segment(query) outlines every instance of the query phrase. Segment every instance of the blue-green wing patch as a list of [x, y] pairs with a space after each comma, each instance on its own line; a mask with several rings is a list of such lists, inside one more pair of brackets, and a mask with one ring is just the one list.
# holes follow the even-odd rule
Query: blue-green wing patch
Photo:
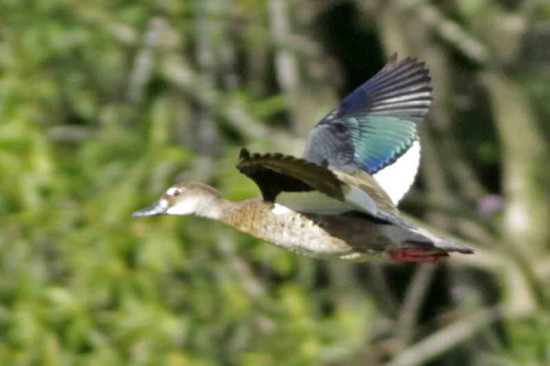
[[310, 135], [306, 147], [305, 158], [316, 163], [329, 166], [334, 169], [359, 168], [373, 174], [394, 162], [409, 149], [418, 137], [417, 124], [426, 116], [432, 101], [431, 79], [424, 64], [415, 59], [409, 58], [397, 63], [394, 56], [381, 71], [343, 99], [338, 107], [318, 123]]
[[412, 144], [417, 138], [416, 124], [413, 122], [392, 117], [376, 116], [372, 117], [368, 116], [348, 119], [348, 124], [352, 126], [351, 130], [352, 139], [354, 146], [354, 160], [361, 168], [371, 174], [373, 174], [392, 163], [405, 152], [409, 149]]

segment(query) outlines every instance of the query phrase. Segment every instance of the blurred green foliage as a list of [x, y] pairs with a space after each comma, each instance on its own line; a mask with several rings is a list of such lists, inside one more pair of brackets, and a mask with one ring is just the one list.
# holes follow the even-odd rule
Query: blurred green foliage
[[[313, 271], [311, 263], [204, 220], [168, 218], [136, 221], [129, 216], [175, 181], [177, 174], [190, 167], [194, 155], [172, 137], [177, 124], [174, 108], [179, 98], [169, 91], [150, 92], [145, 103], [133, 106], [126, 98], [129, 68], [137, 46], [133, 41], [153, 11], [184, 19], [180, 24], [183, 31], [187, 28], [188, 7], [185, 2], [74, 2], [51, 0], [35, 2], [2, 0], [0, 46], [0, 249], [0, 364], [5, 365], [192, 365], [212, 365], [228, 362], [246, 365], [311, 364], [335, 357], [340, 360], [360, 346], [372, 308], [368, 307], [354, 315], [344, 312], [328, 318], [320, 318], [319, 295], [311, 296], [311, 274], [303, 273], [300, 281], [285, 282], [267, 289], [259, 282], [254, 297], [246, 287], [246, 278], [231, 266], [245, 250], [254, 261], [269, 261], [272, 275], [286, 277], [295, 272], [297, 263], [306, 268], [299, 272]], [[229, 159], [220, 161], [212, 180], [226, 182], [221, 188], [237, 199], [257, 194], [253, 185], [244, 182], [233, 168], [236, 148], [224, 147]], [[238, 245], [226, 254], [215, 247], [219, 239]], [[268, 98], [257, 110], [263, 117], [270, 110]]]
[[[254, 57], [260, 54], [271, 60], [274, 42], [270, 39], [268, 1], [232, 0], [231, 5], [239, 9], [232, 25], [245, 18], [241, 32], [214, 32], [214, 39], [232, 39], [238, 52], [249, 53], [244, 74], [255, 67], [270, 73], [261, 80], [251, 77], [234, 89], [219, 90], [214, 97], [191, 94], [203, 84], [169, 66], [174, 58], [191, 70], [200, 69], [191, 56], [199, 41], [196, 28], [199, 1], [130, 1], [0, 0], [0, 365], [335, 365], [364, 364], [365, 354], [374, 350], [387, 356], [384, 345], [371, 345], [393, 326], [374, 294], [355, 282], [356, 265], [323, 264], [282, 251], [216, 223], [200, 219], [167, 217], [136, 220], [129, 215], [150, 202], [178, 179], [204, 179], [216, 185], [227, 198], [238, 200], [255, 196], [258, 190], [233, 168], [239, 146], [251, 133], [226, 122], [231, 112], [224, 107], [238, 105], [263, 128], [286, 116], [287, 100], [275, 86], [273, 61], [255, 64]], [[479, 359], [495, 365], [534, 365], [550, 351], [540, 344], [550, 338], [547, 314], [542, 312], [505, 323], [507, 338], [491, 328], [483, 338], [484, 350]], [[219, 123], [220, 153], [214, 157], [199, 156], [184, 132], [202, 104], [207, 103], [217, 97], [212, 113]], [[144, 86], [139, 83], [141, 51], [148, 48], [143, 38], [155, 16], [169, 22], [173, 32], [158, 42]], [[497, 165], [494, 141], [484, 142], [482, 160]], [[270, 146], [277, 144], [264, 134], [255, 144]], [[550, 89], [532, 87], [541, 100]], [[207, 19], [223, 22], [223, 15], [207, 13]], [[477, 12], [480, 5], [471, 1], [464, 5]]]

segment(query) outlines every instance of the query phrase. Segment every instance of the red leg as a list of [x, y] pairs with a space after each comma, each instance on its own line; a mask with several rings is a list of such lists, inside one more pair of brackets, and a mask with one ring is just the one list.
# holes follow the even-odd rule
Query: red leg
[[390, 253], [390, 258], [395, 262], [407, 262], [430, 263], [435, 264], [439, 262], [442, 256], [447, 256], [447, 254], [443, 252], [438, 253], [430, 252], [426, 249], [412, 248], [403, 249], [392, 251]]

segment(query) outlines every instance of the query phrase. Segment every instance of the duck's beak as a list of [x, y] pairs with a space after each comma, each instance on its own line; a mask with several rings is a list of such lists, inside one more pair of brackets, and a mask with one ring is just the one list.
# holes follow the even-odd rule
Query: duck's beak
[[135, 217], [147, 217], [161, 215], [165, 214], [166, 210], [166, 206], [161, 204], [162, 199], [147, 207], [133, 213], [132, 216]]

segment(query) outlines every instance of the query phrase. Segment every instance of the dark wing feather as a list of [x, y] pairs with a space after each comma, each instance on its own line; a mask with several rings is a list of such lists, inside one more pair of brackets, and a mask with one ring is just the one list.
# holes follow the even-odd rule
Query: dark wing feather
[[321, 166], [302, 159], [284, 155], [279, 153], [271, 154], [251, 154], [244, 148], [240, 151], [240, 156], [237, 165], [238, 170], [253, 180], [261, 190], [264, 200], [274, 202], [277, 195], [281, 192], [296, 192], [317, 190], [329, 196], [342, 201], [344, 200], [343, 185], [333, 172]]
[[432, 92], [431, 81], [424, 63], [420, 62], [413, 58], [407, 58], [397, 63], [394, 55], [381, 71], [343, 99], [338, 107], [319, 122], [310, 134], [306, 146], [305, 159], [320, 164], [328, 165], [333, 169], [360, 168], [372, 175], [394, 162], [407, 151], [418, 137], [417, 130], [417, 123], [423, 120], [428, 111], [432, 101]]

